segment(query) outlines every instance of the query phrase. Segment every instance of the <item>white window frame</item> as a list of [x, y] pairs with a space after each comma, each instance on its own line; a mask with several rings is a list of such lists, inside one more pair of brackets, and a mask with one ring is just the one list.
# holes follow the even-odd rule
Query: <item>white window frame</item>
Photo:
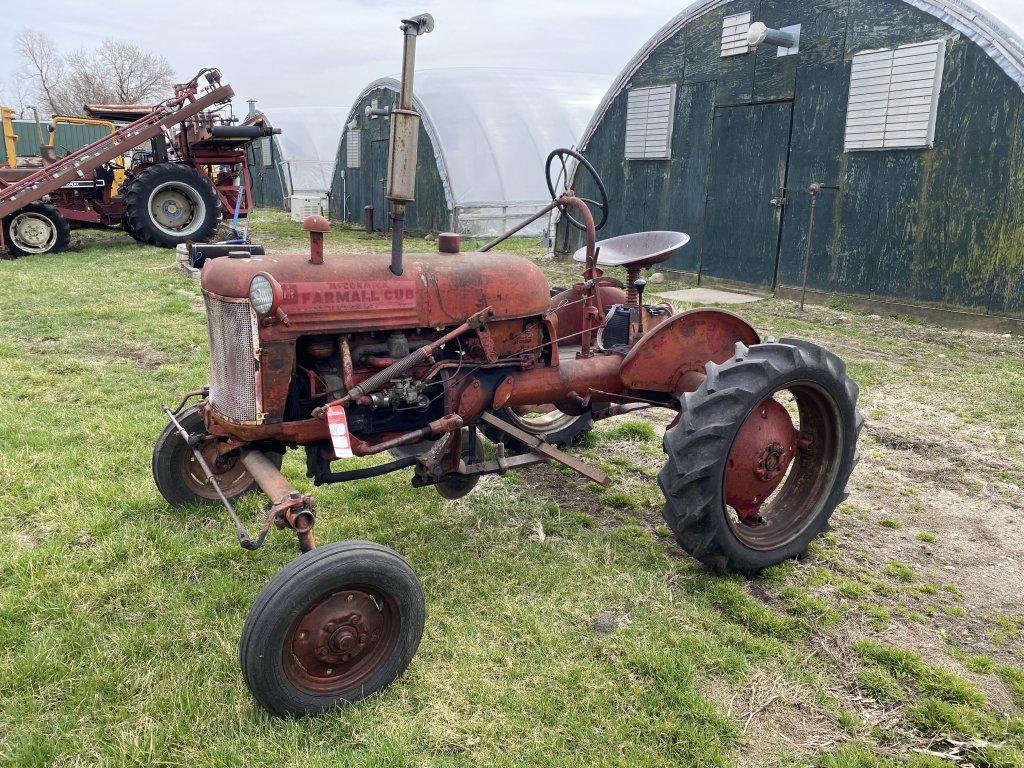
[[348, 168], [353, 168], [357, 169], [361, 167], [361, 128], [348, 128], [347, 143], [346, 147], [347, 151], [346, 164]]
[[726, 58], [748, 54], [752, 50], [748, 42], [748, 33], [753, 20], [752, 11], [728, 16], [723, 19], [722, 32], [721, 57]]
[[649, 86], [631, 88], [627, 94], [627, 107], [624, 154], [626, 160], [649, 160], [672, 159], [672, 141], [676, 95], [676, 84]]
[[895, 48], [867, 50], [854, 55], [844, 145], [845, 152], [927, 149], [934, 147], [938, 113], [945, 63], [946, 41], [942, 39], [905, 45]]

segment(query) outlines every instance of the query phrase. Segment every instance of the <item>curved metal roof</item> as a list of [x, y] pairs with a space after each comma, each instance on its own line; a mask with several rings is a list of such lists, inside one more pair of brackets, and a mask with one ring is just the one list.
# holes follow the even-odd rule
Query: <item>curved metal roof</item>
[[[432, 145], [450, 206], [546, 202], [550, 199], [544, 178], [543, 164], [552, 148], [575, 146], [610, 83], [611, 76], [535, 70], [454, 68], [418, 71], [416, 75], [414, 101]], [[398, 92], [400, 83], [389, 76], [370, 83], [354, 102], [358, 105], [374, 90], [387, 89]], [[345, 122], [356, 118], [355, 106]]]
[[[929, 13], [963, 34], [978, 45], [1024, 90], [1024, 12], [1015, 0], [986, 0], [982, 3], [971, 0], [901, 0]], [[653, 51], [693, 20], [728, 3], [732, 0], [697, 0], [662, 27], [627, 64], [605, 95], [583, 134], [580, 144], [584, 147], [602, 120], [612, 101]], [[996, 5], [1004, 5], [1002, 14], [995, 10]]]

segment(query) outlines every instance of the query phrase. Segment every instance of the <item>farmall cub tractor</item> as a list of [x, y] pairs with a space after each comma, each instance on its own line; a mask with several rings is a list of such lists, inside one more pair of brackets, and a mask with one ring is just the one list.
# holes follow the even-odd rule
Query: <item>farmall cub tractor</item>
[[[417, 36], [433, 29], [433, 20], [427, 14], [403, 22], [405, 49], [400, 107], [392, 113], [388, 196], [392, 203], [392, 254], [323, 256], [324, 220], [307, 220], [312, 252], [287, 256], [234, 255], [209, 261], [202, 271], [212, 361], [210, 385], [174, 410], [152, 456], [156, 484], [171, 505], [224, 504], [244, 549], [258, 549], [272, 525], [295, 530], [302, 554], [280, 571], [260, 593], [245, 622], [240, 645], [242, 673], [255, 699], [277, 716], [318, 713], [374, 695], [401, 675], [415, 655], [425, 623], [424, 592], [410, 564], [393, 550], [363, 540], [314, 546], [314, 499], [294, 489], [279, 470], [285, 450], [301, 446], [314, 484], [345, 482], [411, 468], [413, 486], [433, 486], [445, 499], [465, 496], [482, 476], [545, 461], [558, 462], [603, 485], [610, 478], [559, 448], [600, 420], [654, 406], [676, 413], [663, 441], [667, 460], [659, 475], [665, 518], [684, 550], [719, 571], [734, 570], [749, 574], [804, 552], [841, 500], [854, 463], [861, 418], [856, 410], [857, 388], [838, 357], [805, 341], [763, 341], [749, 324], [730, 312], [708, 309], [685, 312], [644, 304], [641, 271], [664, 260], [689, 239], [681, 233], [655, 232], [595, 241], [608, 207], [603, 185], [586, 159], [568, 150], [555, 150], [546, 163], [553, 201], [536, 219], [558, 207], [585, 235], [582, 282], [553, 296], [543, 272], [531, 261], [499, 253], [459, 253], [455, 236], [440, 237], [440, 253], [403, 255], [403, 214], [413, 195], [419, 117], [412, 108], [413, 63]], [[231, 502], [257, 486], [271, 501], [258, 537], [250, 539]], [[552, 171], [567, 180], [567, 163], [590, 176], [598, 200], [580, 199], [570, 188], [556, 195]], [[374, 466], [334, 470], [334, 460], [390, 453], [389, 461]], [[602, 271], [621, 267], [629, 278], [625, 286]]]

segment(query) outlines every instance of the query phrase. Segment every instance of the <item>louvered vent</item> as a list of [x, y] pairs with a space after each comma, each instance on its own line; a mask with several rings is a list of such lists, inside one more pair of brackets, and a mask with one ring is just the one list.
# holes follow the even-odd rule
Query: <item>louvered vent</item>
[[348, 130], [347, 153], [347, 168], [360, 168], [361, 154], [361, 130], [351, 128]]
[[272, 150], [271, 137], [267, 136], [260, 139], [260, 148], [262, 164], [265, 167], [269, 167], [273, 165], [273, 154]]
[[752, 21], [752, 13], [748, 12], [726, 17], [723, 21], [723, 29], [721, 57], [728, 57], [746, 54], [751, 50], [747, 41], [749, 29]]
[[675, 85], [638, 88], [631, 89], [628, 96], [626, 126], [625, 159], [666, 159], [671, 157], [671, 143], [675, 96]]
[[944, 67], [945, 42], [940, 40], [888, 49], [863, 52], [856, 55], [853, 61], [845, 145], [847, 151], [926, 148], [933, 146], [939, 97]]

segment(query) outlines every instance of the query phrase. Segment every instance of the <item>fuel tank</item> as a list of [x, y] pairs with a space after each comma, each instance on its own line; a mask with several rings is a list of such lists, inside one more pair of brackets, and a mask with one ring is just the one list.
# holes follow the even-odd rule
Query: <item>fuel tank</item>
[[405, 254], [403, 276], [390, 273], [390, 254], [361, 254], [325, 255], [323, 264], [311, 264], [308, 255], [260, 255], [242, 258], [222, 257], [206, 263], [201, 274], [204, 293], [223, 298], [247, 299], [251, 277], [263, 271], [280, 282], [284, 295], [282, 308], [289, 320], [287, 335], [328, 328], [340, 332], [351, 332], [408, 328], [438, 328], [458, 324], [489, 305], [495, 311], [495, 320], [543, 315], [550, 307], [548, 282], [541, 269], [527, 259], [500, 253], [465, 252], [457, 254]]

